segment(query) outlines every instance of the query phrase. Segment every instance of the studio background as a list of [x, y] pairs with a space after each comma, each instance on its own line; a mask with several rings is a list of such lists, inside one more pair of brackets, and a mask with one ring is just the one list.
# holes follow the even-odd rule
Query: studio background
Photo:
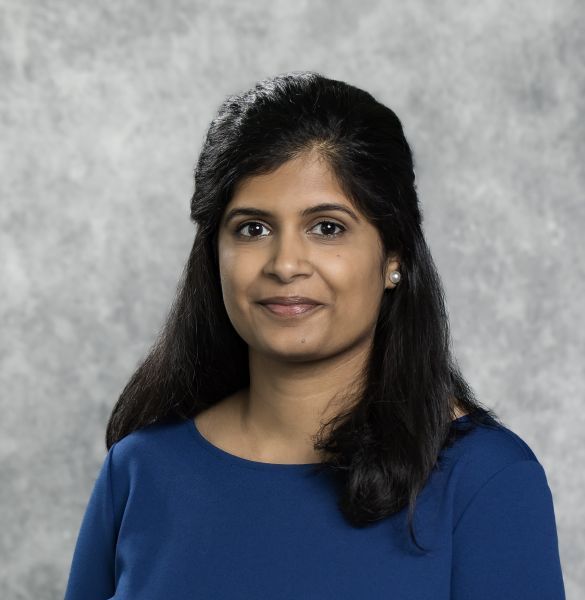
[[251, 87], [256, 80], [286, 71], [308, 69], [365, 88], [399, 115], [413, 151], [426, 235], [445, 287], [455, 353], [463, 372], [480, 398], [532, 447], [546, 471], [554, 502], [567, 598], [585, 598], [585, 445], [583, 439], [585, 244], [584, 165], [585, 5], [577, 0], [488, 2], [310, 1], [48, 1], [0, 0], [0, 156], [3, 164], [0, 185], [0, 321], [0, 597], [7, 600], [62, 599], [81, 518], [105, 453], [105, 425], [116, 398], [155, 338], [168, 310], [196, 231], [188, 218], [193, 169], [208, 123], [225, 96]]

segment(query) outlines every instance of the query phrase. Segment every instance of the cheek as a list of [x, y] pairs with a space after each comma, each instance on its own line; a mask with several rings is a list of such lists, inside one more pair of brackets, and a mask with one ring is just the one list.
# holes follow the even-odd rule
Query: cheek
[[242, 257], [241, 253], [229, 252], [230, 251], [221, 253], [219, 258], [220, 278], [222, 292], [225, 305], [228, 312], [238, 312], [239, 306], [244, 299], [251, 280], [254, 278], [254, 268], [253, 261]]
[[342, 320], [360, 329], [364, 327], [369, 327], [377, 321], [381, 302], [381, 292], [378, 292], [378, 286], [372, 284], [372, 281], [365, 278], [359, 278], [354, 284], [348, 287], [340, 297], [337, 310]]
[[348, 255], [337, 254], [330, 262], [327, 269], [327, 277], [340, 309], [344, 312], [375, 310], [379, 305], [383, 288], [383, 283], [374, 260], [368, 251], [362, 253], [355, 251]]

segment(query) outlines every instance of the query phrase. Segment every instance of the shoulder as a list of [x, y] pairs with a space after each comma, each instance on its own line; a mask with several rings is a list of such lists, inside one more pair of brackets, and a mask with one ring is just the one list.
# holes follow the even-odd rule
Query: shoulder
[[454, 597], [490, 598], [495, 597], [565, 598], [553, 498], [544, 469], [525, 439], [500, 422], [496, 427], [479, 426], [453, 445], [455, 459], [451, 468], [456, 471], [451, 519], [452, 565], [451, 589]]
[[177, 456], [181, 457], [182, 435], [187, 432], [184, 427], [185, 421], [178, 418], [167, 420], [148, 425], [131, 432], [110, 446], [105, 463], [104, 475], [107, 479], [112, 498], [112, 503], [116, 528], [120, 527], [124, 513], [133, 502], [133, 498], [144, 507], [143, 499], [148, 498], [150, 503], [167, 489], [174, 476], [174, 465], [178, 464]]
[[456, 473], [456, 490], [453, 500], [453, 514], [455, 523], [480, 490], [497, 487], [500, 482], [508, 482], [511, 478], [518, 486], [531, 485], [535, 482], [546, 485], [546, 477], [542, 466], [533, 450], [524, 438], [504, 424], [490, 419], [487, 424], [476, 425], [465, 436], [458, 440], [445, 453], [446, 461]]
[[125, 472], [132, 471], [170, 456], [175, 452], [180, 444], [182, 431], [186, 421], [174, 417], [144, 426], [126, 435], [111, 446], [109, 452], [111, 456], [112, 468], [115, 472]]
[[[447, 454], [455, 459], [470, 463], [474, 470], [487, 473], [492, 473], [512, 463], [525, 460], [538, 461], [536, 454], [524, 438], [500, 421], [488, 417], [484, 423], [473, 426], [468, 433], [454, 443], [453, 447], [448, 449]], [[468, 420], [459, 430], [468, 427]]]

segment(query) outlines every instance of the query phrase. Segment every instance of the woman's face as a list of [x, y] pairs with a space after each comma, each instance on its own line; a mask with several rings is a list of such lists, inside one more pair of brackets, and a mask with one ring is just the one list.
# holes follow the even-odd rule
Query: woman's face
[[[325, 162], [314, 155], [305, 155], [288, 162], [271, 174], [251, 177], [240, 183], [222, 216], [218, 241], [219, 263], [223, 300], [232, 325], [253, 351], [291, 361], [314, 360], [336, 354], [362, 343], [368, 343], [374, 332], [384, 288], [395, 286], [389, 279], [390, 272], [399, 266], [398, 260], [387, 262], [386, 279], [381, 277], [382, 243], [378, 232], [351, 203], [342, 192]], [[295, 317], [276, 315], [258, 302], [271, 296], [302, 296], [311, 298], [322, 304], [306, 313]], [[347, 210], [321, 208], [303, 213], [323, 203], [335, 204]], [[262, 215], [233, 211], [244, 210], [264, 211]]]

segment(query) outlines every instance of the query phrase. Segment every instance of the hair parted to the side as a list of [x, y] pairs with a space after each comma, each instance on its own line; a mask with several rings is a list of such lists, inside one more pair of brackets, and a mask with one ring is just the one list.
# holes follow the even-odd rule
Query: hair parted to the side
[[[323, 425], [314, 443], [325, 459], [316, 469], [327, 468], [339, 476], [339, 508], [350, 524], [360, 527], [394, 514], [408, 505], [408, 527], [413, 542], [421, 550], [414, 534], [413, 517], [417, 496], [437, 464], [440, 452], [480, 423], [492, 425], [499, 419], [493, 411], [478, 402], [452, 355], [447, 312], [441, 282], [423, 234], [411, 152], [398, 116], [364, 90], [317, 73], [293, 71], [260, 81], [250, 91], [227, 97], [209, 126], [195, 169], [195, 187], [191, 202], [191, 219], [197, 226], [194, 242], [166, 321], [150, 351], [127, 383], [110, 415], [106, 435], [107, 448], [136, 429], [170, 418], [190, 419], [210, 405], [249, 385], [248, 348], [231, 324], [222, 299], [217, 249], [218, 225], [236, 184], [245, 177], [270, 173], [289, 160], [308, 151], [318, 152], [327, 162], [346, 195], [379, 230], [386, 252], [399, 254], [401, 282], [383, 295], [371, 353], [362, 378], [343, 400], [348, 408]], [[465, 427], [452, 427], [456, 403], [470, 418]]]

